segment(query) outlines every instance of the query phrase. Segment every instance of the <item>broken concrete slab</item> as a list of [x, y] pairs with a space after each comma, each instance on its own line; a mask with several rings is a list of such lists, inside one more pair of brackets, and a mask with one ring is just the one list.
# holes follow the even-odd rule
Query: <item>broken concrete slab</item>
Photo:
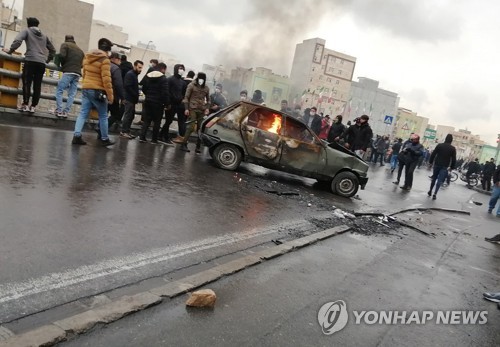
[[80, 334], [93, 328], [97, 324], [101, 322], [100, 317], [97, 313], [91, 310], [54, 322], [53, 324], [59, 327], [65, 331], [69, 334]]
[[164, 297], [172, 298], [182, 294], [186, 293], [193, 288], [192, 284], [185, 283], [180, 281], [174, 281], [176, 282], [171, 282], [164, 285], [160, 287], [151, 289], [149, 292], [159, 296]]
[[244, 269], [248, 267], [259, 263], [262, 261], [260, 257], [256, 255], [250, 255], [234, 260], [224, 264], [214, 267], [213, 270], [223, 275], [229, 275], [235, 273]]
[[48, 346], [53, 345], [62, 341], [66, 340], [66, 332], [59, 327], [52, 324], [50, 324], [25, 333], [20, 335], [16, 335], [9, 339], [5, 341], [1, 341], [0, 344], [1, 347], [15, 347]]
[[121, 318], [130, 313], [141, 310], [159, 303], [163, 300], [161, 297], [150, 292], [145, 292], [130, 296], [125, 296], [111, 303], [92, 310], [99, 318], [99, 322], [108, 323]]

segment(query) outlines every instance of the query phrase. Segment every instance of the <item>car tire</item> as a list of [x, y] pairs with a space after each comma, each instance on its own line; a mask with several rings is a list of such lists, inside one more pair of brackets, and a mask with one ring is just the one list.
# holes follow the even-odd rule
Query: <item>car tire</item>
[[344, 171], [337, 174], [333, 179], [331, 184], [331, 188], [332, 192], [340, 196], [346, 197], [350, 197], [354, 196], [357, 192], [359, 188], [359, 181], [357, 177], [353, 172]]
[[240, 164], [242, 159], [242, 155], [240, 150], [236, 146], [231, 144], [224, 143], [219, 145], [214, 149], [213, 154], [213, 159], [218, 167], [227, 170], [233, 171], [237, 169]]

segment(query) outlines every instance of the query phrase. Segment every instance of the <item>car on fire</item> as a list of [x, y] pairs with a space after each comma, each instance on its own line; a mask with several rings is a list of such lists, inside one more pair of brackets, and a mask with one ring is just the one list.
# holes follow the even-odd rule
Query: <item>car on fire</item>
[[329, 144], [319, 139], [305, 123], [287, 114], [251, 102], [241, 101], [231, 105], [224, 109], [207, 117], [201, 125], [200, 136], [203, 142], [209, 149], [210, 154], [218, 167], [228, 170], [236, 170], [242, 161], [253, 163], [267, 168], [286, 172], [315, 179], [322, 182], [328, 182], [332, 192], [345, 197], [351, 197], [355, 195], [359, 188], [363, 189], [367, 183], [368, 164], [354, 153], [336, 143]]

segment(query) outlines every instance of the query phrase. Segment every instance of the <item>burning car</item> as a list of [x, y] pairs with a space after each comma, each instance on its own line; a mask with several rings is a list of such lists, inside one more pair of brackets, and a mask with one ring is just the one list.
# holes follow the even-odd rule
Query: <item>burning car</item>
[[335, 143], [329, 144], [319, 139], [306, 124], [288, 115], [266, 107], [248, 102], [240, 101], [208, 117], [202, 124], [200, 131], [201, 139], [208, 148], [211, 156], [218, 167], [228, 170], [236, 170], [242, 161], [258, 164], [267, 168], [286, 172], [316, 179], [320, 181], [329, 182], [332, 192], [345, 197], [353, 197], [361, 186], [363, 190], [368, 180], [367, 176], [368, 164], [352, 152]]

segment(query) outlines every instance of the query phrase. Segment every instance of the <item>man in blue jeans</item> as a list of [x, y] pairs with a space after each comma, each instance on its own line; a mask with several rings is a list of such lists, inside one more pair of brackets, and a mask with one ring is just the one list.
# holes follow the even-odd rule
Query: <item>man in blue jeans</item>
[[[59, 54], [61, 65], [61, 70], [63, 74], [62, 78], [59, 80], [56, 93], [56, 103], [55, 116], [62, 118], [67, 118], [67, 115], [71, 109], [76, 95], [77, 94], [78, 82], [81, 76], [82, 64], [84, 56], [84, 52], [76, 45], [73, 35], [65, 35], [65, 42], [61, 45]], [[68, 89], [68, 96], [66, 104], [63, 110], [63, 92]]]
[[398, 138], [392, 147], [392, 153], [390, 162], [391, 166], [391, 173], [393, 173], [397, 166], [398, 162], [398, 156], [400, 152], [402, 145], [402, 138]]
[[103, 38], [98, 41], [99, 49], [95, 49], [87, 53], [83, 62], [82, 102], [81, 110], [76, 122], [72, 144], [77, 145], [85, 145], [86, 143], [82, 138], [82, 130], [92, 108], [97, 109], [99, 120], [99, 127], [101, 131], [101, 136], [100, 141], [103, 146], [107, 146], [115, 144], [108, 138], [108, 122], [107, 118], [108, 104], [112, 104], [114, 100], [109, 59], [108, 54], [113, 44], [110, 40]]
[[[500, 197], [500, 165], [498, 166], [497, 166], [496, 170], [493, 176], [493, 180], [494, 184], [493, 189], [491, 196], [491, 198], [489, 202], [488, 213], [492, 213]], [[497, 209], [496, 214], [497, 217], [500, 217], [500, 205]]]
[[[429, 165], [434, 164], [433, 171], [432, 179], [430, 189], [428, 192], [428, 196], [432, 195], [432, 199], [436, 201], [436, 196], [439, 189], [448, 175], [448, 171], [450, 171], [455, 167], [456, 163], [456, 151], [455, 147], [451, 145], [453, 138], [452, 134], [448, 134], [445, 139], [444, 143], [438, 144], [434, 150], [429, 160]], [[434, 187], [436, 187], [434, 193], [435, 194], [431, 194]]]

